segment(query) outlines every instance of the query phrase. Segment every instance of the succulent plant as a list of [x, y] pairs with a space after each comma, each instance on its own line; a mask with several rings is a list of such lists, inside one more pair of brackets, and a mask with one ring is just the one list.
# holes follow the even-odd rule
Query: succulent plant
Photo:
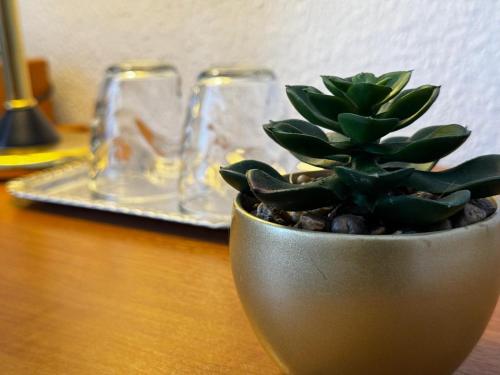
[[325, 170], [310, 182], [299, 184], [282, 175], [267, 164], [253, 160], [247, 160], [220, 168], [220, 173], [227, 182], [243, 194], [252, 195], [268, 206], [288, 211], [310, 210], [342, 203], [351, 204], [359, 210], [387, 222], [418, 226], [438, 223], [460, 211], [471, 199], [491, 196], [500, 193], [500, 155], [487, 155], [478, 157], [447, 170], [435, 172], [430, 171], [438, 161], [462, 145], [471, 134], [466, 127], [456, 124], [428, 126], [419, 130], [409, 137], [397, 136], [382, 138], [390, 133], [409, 126], [429, 109], [439, 95], [440, 87], [429, 85], [403, 90], [411, 76], [411, 71], [396, 71], [377, 76], [371, 73], [362, 73], [346, 78], [323, 75], [322, 79], [331, 96], [309, 86], [286, 86], [286, 93], [293, 106], [307, 120], [291, 119], [264, 124], [263, 128], [270, 138], [293, 154], [298, 160]]

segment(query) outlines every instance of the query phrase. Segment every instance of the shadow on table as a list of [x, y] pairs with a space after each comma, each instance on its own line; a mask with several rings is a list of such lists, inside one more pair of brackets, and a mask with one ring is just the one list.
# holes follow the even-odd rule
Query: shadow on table
[[225, 229], [212, 229], [190, 225], [171, 222], [122, 214], [77, 207], [73, 207], [35, 202], [25, 205], [23, 201], [16, 199], [18, 206], [25, 206], [25, 209], [35, 210], [40, 212], [70, 217], [74, 219], [79, 219], [102, 223], [109, 225], [124, 227], [153, 232], [158, 233], [172, 234], [216, 243], [227, 244], [229, 239], [229, 230]]

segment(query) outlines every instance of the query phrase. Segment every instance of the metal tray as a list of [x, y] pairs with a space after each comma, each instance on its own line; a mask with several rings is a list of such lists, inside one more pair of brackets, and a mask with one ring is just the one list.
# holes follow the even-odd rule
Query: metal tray
[[225, 229], [229, 227], [230, 217], [222, 221], [204, 217], [193, 216], [179, 211], [177, 198], [173, 197], [168, 199], [160, 199], [144, 203], [125, 203], [109, 201], [96, 198], [88, 188], [88, 163], [79, 161], [70, 163], [44, 171], [33, 173], [28, 176], [12, 180], [6, 186], [9, 193], [18, 198], [42, 202], [73, 206], [156, 219], [217, 229]]

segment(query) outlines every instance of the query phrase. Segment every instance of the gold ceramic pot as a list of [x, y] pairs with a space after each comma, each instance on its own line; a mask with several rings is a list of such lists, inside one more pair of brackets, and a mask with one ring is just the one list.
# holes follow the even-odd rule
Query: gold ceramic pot
[[496, 213], [485, 221], [466, 227], [433, 233], [377, 236], [335, 234], [294, 229], [266, 222], [246, 212], [236, 199], [230, 236], [231, 259], [234, 279], [244, 309], [260, 341], [284, 372], [293, 374], [388, 375], [450, 375], [464, 360], [481, 336], [492, 314], [500, 292], [500, 214]]

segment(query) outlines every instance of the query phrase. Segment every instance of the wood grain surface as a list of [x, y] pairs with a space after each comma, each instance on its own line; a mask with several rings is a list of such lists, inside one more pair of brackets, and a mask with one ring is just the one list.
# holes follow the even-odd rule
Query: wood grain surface
[[[9, 197], [0, 184], [0, 374], [279, 374], [278, 370], [260, 347], [242, 311], [233, 284], [229, 264], [226, 231], [217, 231], [82, 209], [23, 202]], [[500, 375], [500, 308], [497, 309], [487, 331], [474, 351], [457, 373], [461, 375]]]

